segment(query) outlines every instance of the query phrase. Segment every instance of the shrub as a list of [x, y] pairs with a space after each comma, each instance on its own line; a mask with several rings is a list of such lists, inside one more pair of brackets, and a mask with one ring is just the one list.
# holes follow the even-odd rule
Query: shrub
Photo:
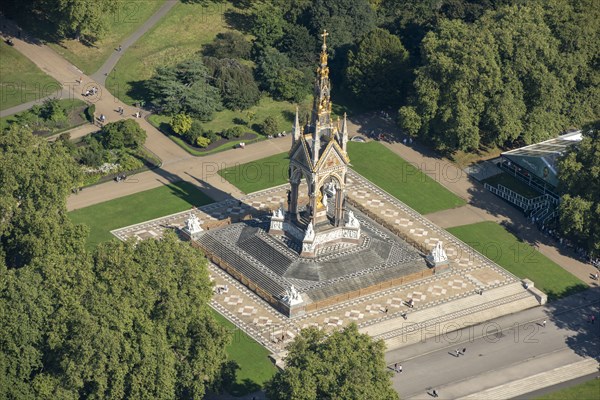
[[211, 130], [208, 130], [204, 132], [203, 135], [205, 137], [211, 141], [211, 143], [217, 140], [218, 140], [218, 136], [215, 132]]
[[183, 135], [191, 129], [192, 125], [192, 118], [188, 115], [184, 113], [180, 113], [173, 116], [170, 123], [172, 129], [175, 133], [179, 135]]
[[224, 130], [221, 134], [222, 137], [226, 139], [237, 138], [243, 135], [244, 131], [244, 128], [240, 126], [235, 126]]
[[66, 111], [57, 99], [46, 99], [43, 103], [40, 109], [39, 115], [44, 119], [48, 121], [56, 122], [65, 121], [67, 118]]
[[102, 130], [103, 135], [104, 147], [108, 149], [119, 149], [125, 147], [135, 149], [143, 145], [146, 139], [146, 133], [139, 125], [137, 121], [130, 119], [105, 124]]
[[85, 110], [86, 119], [91, 123], [94, 123], [95, 119], [95, 104], [91, 104], [93, 105], [89, 105]]
[[196, 139], [196, 145], [202, 148], [204, 148], [208, 146], [211, 142], [210, 140], [204, 137], [201, 136]]

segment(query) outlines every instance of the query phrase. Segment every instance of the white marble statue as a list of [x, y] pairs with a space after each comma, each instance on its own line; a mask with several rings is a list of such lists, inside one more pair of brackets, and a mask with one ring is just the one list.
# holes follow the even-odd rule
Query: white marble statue
[[307, 241], [314, 240], [315, 236], [315, 234], [312, 222], [310, 222], [307, 227], [304, 238], [304, 241]]
[[301, 303], [302, 303], [302, 299], [299, 293], [293, 284], [292, 284], [290, 288], [286, 290], [286, 294], [283, 299], [290, 305], [295, 305]]
[[185, 226], [187, 231], [192, 235], [200, 232], [204, 230], [201, 227], [200, 222], [198, 218], [195, 214], [191, 213], [190, 214], [189, 218], [185, 221]]
[[438, 241], [435, 248], [433, 250], [431, 254], [431, 258], [432, 258], [434, 263], [438, 264], [439, 263], [444, 263], [448, 261], [448, 258], [442, 246], [442, 242]]
[[359, 228], [360, 226], [360, 224], [358, 220], [355, 216], [352, 210], [349, 210], [348, 213], [348, 221], [347, 226], [353, 228]]
[[326, 210], [328, 210], [328, 197], [327, 193], [324, 193], [322, 201], [322, 203]]

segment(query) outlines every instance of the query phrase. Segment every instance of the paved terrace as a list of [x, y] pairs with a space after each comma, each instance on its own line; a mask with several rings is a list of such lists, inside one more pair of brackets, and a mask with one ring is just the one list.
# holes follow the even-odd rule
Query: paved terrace
[[[397, 287], [383, 287], [377, 292], [291, 319], [284, 316], [215, 265], [208, 265], [212, 278], [218, 286], [227, 286], [227, 292], [215, 295], [211, 303], [213, 307], [274, 353], [280, 353], [302, 328], [313, 326], [328, 330], [339, 328], [355, 321], [362, 331], [385, 340], [389, 348], [396, 348], [421, 340], [422, 336], [414, 335], [407, 340], [407, 335], [414, 332], [414, 321], [425, 327], [442, 323], [452, 323], [464, 326], [538, 305], [535, 296], [521, 285], [520, 280], [500, 267], [356, 173], [351, 171], [348, 178], [348, 199], [353, 205], [390, 230], [396, 232], [417, 247], [430, 250], [441, 240], [451, 263], [450, 271]], [[196, 213], [204, 229], [212, 229], [226, 223], [226, 219], [241, 219], [255, 213], [264, 214], [267, 210], [277, 208], [286, 198], [287, 184], [244, 196], [240, 201], [232, 199], [113, 231], [119, 239], [160, 237], [165, 229], [182, 227], [190, 212]], [[413, 298], [415, 308], [409, 308], [405, 302]], [[441, 333], [430, 329], [428, 334], [433, 335]], [[401, 316], [406, 312], [406, 320]]]

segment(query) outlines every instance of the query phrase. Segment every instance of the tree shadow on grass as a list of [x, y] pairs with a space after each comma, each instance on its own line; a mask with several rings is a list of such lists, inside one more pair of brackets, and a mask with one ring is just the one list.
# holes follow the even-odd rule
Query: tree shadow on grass
[[255, 382], [247, 378], [240, 382], [234, 382], [227, 390], [228, 393], [234, 396], [238, 397], [261, 390], [261, 386]]
[[284, 119], [289, 122], [293, 122], [295, 118], [296, 113], [288, 110], [284, 110], [281, 112]]
[[229, 10], [224, 13], [224, 19], [227, 24], [230, 28], [235, 29], [247, 34], [251, 32], [253, 22], [253, 18], [249, 15], [231, 10]]
[[[127, 90], [126, 95], [133, 99], [138, 100], [143, 100], [148, 102], [149, 92], [145, 80], [141, 80], [137, 81], [131, 81], [127, 83], [131, 86]], [[124, 88], [116, 88], [119, 90], [123, 90]], [[119, 97], [114, 93], [112, 94]]]

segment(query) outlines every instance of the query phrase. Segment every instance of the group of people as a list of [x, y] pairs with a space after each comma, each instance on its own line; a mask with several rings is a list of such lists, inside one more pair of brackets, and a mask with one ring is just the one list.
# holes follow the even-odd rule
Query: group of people
[[216, 286], [215, 289], [216, 293], [220, 295], [220, 294], [229, 292], [228, 291], [228, 285], [226, 284], [222, 286]]
[[98, 93], [98, 88], [95, 86], [94, 86], [89, 89], [87, 89], [83, 94], [82, 92], [82, 96], [86, 97], [90, 96], [95, 95]]
[[126, 174], [120, 174], [115, 177], [115, 181], [118, 182], [126, 180]]
[[120, 106], [119, 106], [116, 111], [118, 113], [122, 116], [124, 115], [124, 108]]

